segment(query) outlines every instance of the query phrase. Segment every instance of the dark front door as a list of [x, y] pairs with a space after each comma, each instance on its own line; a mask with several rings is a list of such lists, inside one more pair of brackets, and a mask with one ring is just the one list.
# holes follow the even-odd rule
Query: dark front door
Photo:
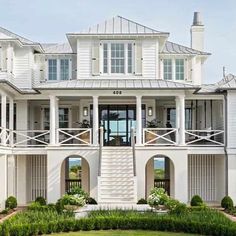
[[[99, 108], [99, 113], [100, 125], [104, 127], [104, 145], [107, 146], [129, 146], [131, 141], [131, 127], [136, 127], [136, 106], [134, 105], [100, 105]], [[145, 108], [143, 112], [145, 119]]]

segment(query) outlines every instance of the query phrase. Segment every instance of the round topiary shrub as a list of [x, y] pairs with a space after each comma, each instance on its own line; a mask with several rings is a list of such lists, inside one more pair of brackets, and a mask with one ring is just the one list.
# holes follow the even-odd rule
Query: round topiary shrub
[[9, 196], [11, 197], [8, 197], [5, 203], [5, 207], [11, 209], [13, 209], [17, 207], [17, 199], [13, 196]]
[[137, 204], [147, 204], [147, 200], [146, 200], [143, 198], [142, 198], [138, 200]]
[[232, 197], [226, 196], [222, 199], [221, 203], [221, 207], [227, 210], [232, 209], [234, 206], [233, 200], [230, 198]]
[[191, 200], [191, 204], [190, 202], [191, 206], [202, 206], [203, 205], [203, 201], [202, 198], [198, 195], [194, 195]]
[[45, 198], [44, 198], [40, 196], [41, 197], [37, 197], [35, 200], [35, 202], [40, 204], [41, 206], [45, 206], [46, 205], [46, 201]]

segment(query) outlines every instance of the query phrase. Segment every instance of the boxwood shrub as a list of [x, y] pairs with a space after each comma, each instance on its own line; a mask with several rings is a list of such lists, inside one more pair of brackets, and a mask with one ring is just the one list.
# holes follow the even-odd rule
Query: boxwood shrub
[[9, 209], [13, 209], [17, 207], [17, 199], [13, 196], [9, 196], [11, 197], [8, 197], [5, 203], [5, 207]]
[[228, 196], [226, 196], [222, 199], [221, 203], [221, 207], [225, 209], [226, 210], [228, 210], [233, 209], [234, 205], [232, 198]]

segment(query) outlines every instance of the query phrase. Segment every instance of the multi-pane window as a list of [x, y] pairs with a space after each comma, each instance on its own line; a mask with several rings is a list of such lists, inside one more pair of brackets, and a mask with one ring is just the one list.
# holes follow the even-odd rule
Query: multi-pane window
[[172, 60], [170, 59], [165, 59], [163, 60], [164, 68], [164, 79], [167, 80], [172, 80]]
[[60, 62], [60, 80], [69, 80], [69, 59], [61, 59]]
[[105, 43], [103, 45], [103, 73], [108, 73], [108, 45], [109, 44]]
[[112, 43], [111, 46], [111, 73], [124, 73], [125, 71], [125, 55], [124, 44], [122, 43]]
[[130, 43], [128, 43], [128, 73], [132, 73], [133, 68], [132, 67], [132, 62], [133, 64], [132, 59], [133, 52], [132, 48], [132, 44]]
[[57, 80], [57, 59], [49, 59], [48, 62], [48, 80], [53, 81], [53, 80]]
[[176, 59], [175, 62], [176, 78], [176, 80], [184, 80], [184, 59]]
[[67, 108], [59, 108], [59, 128], [68, 128], [69, 126], [69, 109]]
[[44, 108], [44, 112], [43, 123], [43, 129], [45, 130], [49, 130], [50, 128], [50, 109], [48, 108]]

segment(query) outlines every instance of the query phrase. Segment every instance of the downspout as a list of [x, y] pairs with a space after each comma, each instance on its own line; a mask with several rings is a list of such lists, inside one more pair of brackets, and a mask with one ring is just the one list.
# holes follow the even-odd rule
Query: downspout
[[227, 151], [228, 141], [228, 121], [227, 123], [228, 119], [228, 111], [227, 96], [227, 92], [225, 92], [224, 95], [224, 128], [225, 130], [224, 135], [225, 133], [224, 138], [225, 140], [224, 145], [225, 161], [225, 195], [228, 196], [228, 155]]

